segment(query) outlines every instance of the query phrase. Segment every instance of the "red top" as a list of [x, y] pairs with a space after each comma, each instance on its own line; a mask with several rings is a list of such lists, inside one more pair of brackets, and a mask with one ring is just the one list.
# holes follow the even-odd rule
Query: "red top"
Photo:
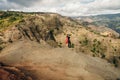
[[68, 37], [66, 37], [65, 43], [68, 44]]

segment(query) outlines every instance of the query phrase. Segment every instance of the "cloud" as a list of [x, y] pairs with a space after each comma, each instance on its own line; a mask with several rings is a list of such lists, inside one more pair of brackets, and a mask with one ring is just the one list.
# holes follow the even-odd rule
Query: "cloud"
[[120, 0], [95, 0], [93, 1], [92, 1], [88, 3], [85, 4], [81, 3], [76, 3], [78, 2], [74, 3], [71, 3], [64, 6], [63, 11], [64, 11], [63, 14], [66, 15], [70, 15], [74, 16], [81, 15], [90, 15], [101, 14], [105, 14], [118, 13], [119, 12], [120, 14], [120, 3], [119, 5], [120, 1]]
[[115, 12], [120, 12], [120, 3], [119, 5], [120, 1], [120, 0], [114, 0], [116, 1], [112, 0], [97, 0], [91, 3], [86, 5], [85, 7], [89, 9], [86, 11], [86, 15], [87, 13], [92, 14], [101, 14], [110, 13], [108, 14]]
[[81, 3], [90, 3], [96, 1], [94, 0], [81, 0]]
[[31, 6], [38, 1], [41, 1], [39, 0], [7, 0], [9, 4], [10, 3], [14, 3], [22, 6], [27, 6], [25, 7]]
[[120, 0], [114, 0], [116, 1], [112, 0], [96, 0], [96, 1], [88, 5], [89, 6], [94, 9], [101, 9], [99, 10], [103, 9], [101, 10], [105, 9], [103, 10], [109, 9], [113, 10], [120, 9], [120, 3], [119, 5], [120, 1]]
[[13, 10], [28, 11], [30, 12], [33, 11], [38, 12], [36, 11], [49, 12], [56, 12], [66, 16], [76, 16], [87, 15], [102, 14], [115, 13], [120, 12], [120, 0], [28, 0], [30, 1], [26, 0], [0, 0], [0, 9], [4, 10], [8, 9]]

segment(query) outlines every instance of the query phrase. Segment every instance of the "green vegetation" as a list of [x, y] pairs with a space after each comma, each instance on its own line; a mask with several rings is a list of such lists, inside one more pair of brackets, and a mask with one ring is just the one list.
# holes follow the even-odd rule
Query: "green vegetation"
[[87, 37], [86, 37], [81, 41], [78, 42], [83, 46], [87, 46], [89, 43], [89, 39], [88, 41]]
[[5, 30], [7, 27], [12, 26], [18, 23], [19, 23], [19, 20], [20, 22], [23, 18], [23, 17], [22, 13], [14, 12], [9, 11], [7, 12], [0, 12], [0, 31]]
[[103, 15], [93, 16], [90, 18], [94, 20], [95, 21], [91, 23], [91, 24], [99, 26], [105, 26], [110, 28], [120, 33], [120, 14], [105, 14], [107, 15]]
[[58, 43], [58, 47], [62, 48], [62, 43], [60, 43], [62, 42]]
[[116, 67], [120, 66], [119, 65], [119, 57], [115, 56], [114, 56], [112, 57], [108, 60], [108, 61], [114, 65]]
[[100, 41], [96, 39], [95, 39], [92, 41], [88, 40], [90, 39], [86, 37], [80, 41], [79, 42], [81, 45], [82, 46], [86, 48], [90, 51], [92, 52], [94, 57], [97, 56], [102, 57], [100, 58], [105, 58], [105, 52], [107, 51], [107, 47], [103, 45], [105, 44], [101, 43], [101, 41]]
[[89, 24], [89, 22], [85, 21], [81, 23], [82, 26], [87, 27]]
[[74, 48], [74, 44], [72, 42], [71, 47], [72, 48]]
[[2, 40], [0, 38], [0, 51], [5, 47]]
[[95, 56], [101, 56], [103, 59], [105, 57], [104, 53], [105, 53], [107, 49], [108, 48], [101, 43], [101, 42], [96, 39], [95, 40], [94, 38], [93, 43], [91, 47], [91, 52], [95, 53], [92, 55]]
[[16, 18], [12, 16], [13, 17], [10, 17], [8, 21], [11, 22], [13, 22], [17, 20], [17, 18]]

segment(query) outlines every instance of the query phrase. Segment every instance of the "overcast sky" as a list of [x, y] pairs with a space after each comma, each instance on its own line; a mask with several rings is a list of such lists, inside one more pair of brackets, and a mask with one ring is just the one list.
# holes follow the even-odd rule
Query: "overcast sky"
[[105, 14], [120, 13], [120, 0], [0, 0], [0, 10], [12, 10], [19, 11], [36, 12], [53, 12], [61, 14], [67, 16], [81, 16], [88, 15], [101, 14]]

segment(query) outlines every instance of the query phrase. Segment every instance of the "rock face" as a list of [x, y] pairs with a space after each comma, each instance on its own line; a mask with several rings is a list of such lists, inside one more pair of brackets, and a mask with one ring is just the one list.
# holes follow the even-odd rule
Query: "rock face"
[[0, 64], [1, 65], [0, 68], [0, 80], [32, 80], [32, 78], [28, 76], [27, 76], [22, 72], [20, 72], [22, 71], [14, 67], [6, 66], [2, 64]]
[[19, 42], [14, 43], [3, 50], [0, 57], [0, 61], [5, 63], [19, 68], [25, 73], [31, 76], [33, 80], [115, 80], [119, 79], [120, 75], [120, 71], [106, 61], [99, 58], [95, 58], [93, 57], [87, 56], [81, 53], [77, 53], [73, 51], [71, 50], [73, 49], [61, 48], [51, 48], [50, 46], [42, 45], [39, 44], [34, 42], [19, 41]]
[[61, 21], [60, 20], [59, 18], [58, 20], [58, 16], [48, 14], [44, 14], [42, 17], [42, 15], [34, 16], [29, 16], [29, 19], [28, 17], [25, 19], [24, 19], [15, 25], [9, 28], [2, 32], [0, 32], [0, 40], [1, 40], [0, 42], [9, 43], [15, 42], [16, 41], [26, 39], [24, 40], [34, 41], [40, 43], [41, 40], [43, 40], [49, 43], [52, 42], [54, 43], [52, 44], [56, 44], [56, 41], [54, 35], [60, 32], [60, 30], [62, 27], [63, 26]]
[[[54, 27], [53, 25], [53, 29], [46, 29], [49, 27], [44, 27], [44, 28], [36, 24], [33, 23], [35, 22], [30, 21], [32, 22], [24, 22], [19, 24], [14, 27], [12, 27], [12, 28], [7, 30], [4, 32], [2, 37], [0, 38], [5, 42], [14, 42], [20, 39], [26, 39], [32, 41], [40, 42], [40, 40], [46, 40], [44, 41], [50, 40], [54, 40], [55, 42], [55, 39], [53, 35], [54, 35], [53, 32], [53, 30], [57, 28], [56, 26]], [[22, 25], [23, 24], [25, 25]]]

